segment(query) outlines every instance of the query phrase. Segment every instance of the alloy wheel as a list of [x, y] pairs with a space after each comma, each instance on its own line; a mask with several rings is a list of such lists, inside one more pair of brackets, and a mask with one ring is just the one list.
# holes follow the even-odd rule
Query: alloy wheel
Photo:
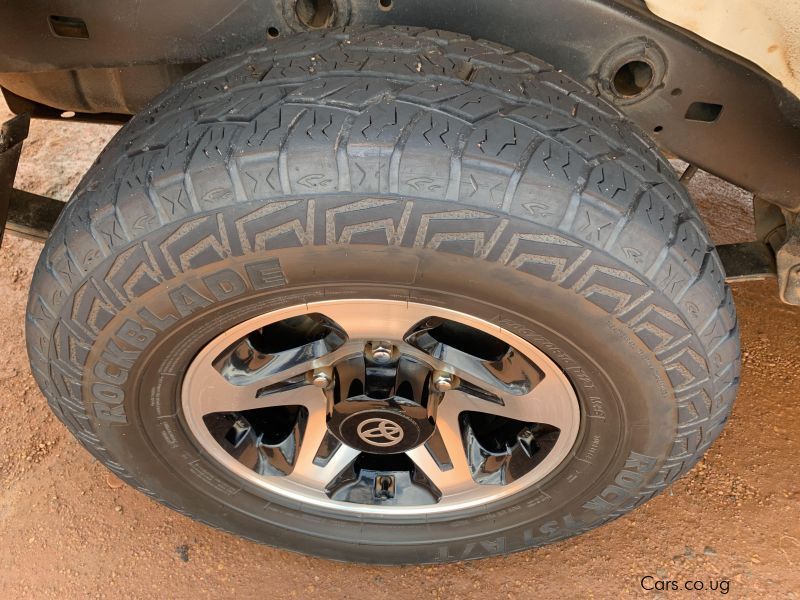
[[235, 326], [207, 344], [189, 366], [182, 388], [182, 408], [188, 427], [205, 451], [238, 477], [285, 498], [343, 512], [414, 514], [452, 511], [492, 502], [531, 486], [551, 473], [571, 453], [580, 427], [580, 409], [569, 379], [550, 358], [521, 338], [489, 322], [446, 308], [402, 301], [345, 299], [299, 305], [260, 316]]

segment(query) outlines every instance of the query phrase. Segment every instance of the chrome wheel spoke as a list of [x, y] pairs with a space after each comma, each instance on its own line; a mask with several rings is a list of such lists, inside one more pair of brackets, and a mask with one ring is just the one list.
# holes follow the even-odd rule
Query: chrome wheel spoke
[[317, 403], [325, 407], [325, 396], [321, 390], [313, 386], [305, 385], [272, 394], [259, 394], [263, 386], [262, 382], [252, 383], [248, 385], [235, 385], [228, 381], [210, 364], [194, 373], [195, 378], [194, 382], [200, 392], [192, 398], [193, 410], [200, 416], [220, 412], [240, 412], [254, 409], [293, 405], [310, 406]]
[[496, 361], [485, 360], [454, 348], [445, 346], [441, 350], [441, 355], [437, 356], [456, 375], [473, 386], [500, 397], [524, 395], [541, 379], [541, 372], [518, 352], [510, 348], [504, 357]]
[[[260, 373], [253, 374], [246, 379], [242, 377], [228, 379], [213, 366], [210, 361], [200, 364], [192, 371], [192, 387], [199, 392], [193, 395], [192, 402], [195, 411], [201, 415], [217, 412], [237, 412], [268, 407], [295, 405], [307, 406], [316, 402], [324, 402], [325, 398], [321, 390], [302, 381], [302, 376], [316, 369], [322, 368], [353, 353], [361, 352], [361, 345], [346, 344], [322, 357], [299, 362], [266, 376]], [[297, 380], [292, 385], [277, 387], [273, 387], [293, 379]]]
[[459, 411], [440, 411], [437, 417], [437, 431], [446, 455], [435, 456], [429, 445], [421, 445], [406, 453], [409, 457], [423, 472], [439, 490], [444, 495], [457, 494], [475, 487], [462, 439], [458, 417]]
[[318, 356], [312, 355], [303, 358], [298, 354], [291, 358], [287, 356], [270, 364], [268, 368], [259, 369], [244, 376], [231, 377], [230, 384], [243, 387], [253, 387], [261, 389], [276, 385], [313, 370], [326, 367], [351, 354], [359, 354], [364, 346], [360, 343], [346, 343], [341, 346]]
[[443, 469], [439, 462], [434, 458], [430, 451], [424, 444], [406, 452], [408, 456], [441, 493], [443, 497], [464, 492], [476, 486], [472, 478], [463, 449], [450, 449], [450, 458], [455, 464], [449, 469]]
[[457, 409], [461, 412], [468, 411], [490, 414], [528, 423], [539, 423], [549, 425], [561, 429], [568, 427], [572, 422], [573, 412], [559, 400], [563, 391], [562, 383], [554, 378], [545, 377], [531, 392], [521, 396], [505, 395], [501, 398], [502, 403], [490, 401], [476, 396], [462, 390], [454, 390], [446, 393], [439, 410], [439, 415]]
[[350, 302], [335, 304], [321, 308], [319, 312], [339, 325], [350, 339], [402, 341], [407, 333], [422, 320], [429, 316], [428, 312], [419, 309], [417, 305], [410, 304], [403, 302], [389, 302], [361, 301], [355, 300]]
[[318, 465], [315, 460], [327, 432], [326, 421], [326, 412], [324, 406], [309, 411], [304, 433], [300, 445], [299, 451], [289, 478], [302, 484], [323, 491], [337, 475], [356, 459], [359, 452], [341, 443], [323, 465]]
[[526, 422], [546, 424], [564, 430], [573, 424], [575, 414], [570, 405], [561, 400], [571, 391], [566, 388], [563, 377], [559, 377], [554, 373], [548, 373], [530, 392], [522, 396], [504, 397], [505, 406], [509, 409], [509, 417]]

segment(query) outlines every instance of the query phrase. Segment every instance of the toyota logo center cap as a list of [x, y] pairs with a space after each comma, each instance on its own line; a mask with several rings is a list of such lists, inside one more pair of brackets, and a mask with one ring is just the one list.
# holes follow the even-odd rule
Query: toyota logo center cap
[[420, 431], [416, 422], [399, 411], [377, 409], [360, 412], [351, 415], [342, 421], [339, 429], [340, 437], [350, 446], [361, 451], [379, 454], [391, 454], [404, 452], [418, 445], [420, 440]]

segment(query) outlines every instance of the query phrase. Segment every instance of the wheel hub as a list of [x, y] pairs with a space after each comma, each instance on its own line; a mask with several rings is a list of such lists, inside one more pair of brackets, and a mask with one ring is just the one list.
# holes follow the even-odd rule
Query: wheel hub
[[408, 451], [423, 443], [433, 434], [435, 427], [433, 413], [440, 396], [431, 385], [432, 369], [427, 365], [404, 354], [401, 349], [386, 341], [365, 342], [363, 356], [344, 360], [331, 367], [338, 380], [332, 395], [333, 404], [328, 421], [328, 430], [335, 438], [352, 448], [376, 454], [396, 454]]
[[403, 453], [416, 447], [425, 442], [434, 433], [435, 425], [428, 417], [425, 407], [401, 397], [396, 397], [378, 402], [363, 395], [336, 404], [328, 424], [328, 429], [332, 435], [345, 444], [360, 451], [378, 454], [394, 454]]

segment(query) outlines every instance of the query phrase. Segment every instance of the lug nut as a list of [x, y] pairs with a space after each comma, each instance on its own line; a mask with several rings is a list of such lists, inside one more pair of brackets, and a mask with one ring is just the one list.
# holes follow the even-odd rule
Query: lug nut
[[331, 382], [331, 377], [326, 373], [321, 371], [313, 374], [312, 380], [312, 384], [315, 386], [323, 389], [328, 387]]
[[445, 392], [453, 389], [454, 385], [453, 376], [447, 373], [435, 373], [433, 379], [433, 388], [440, 392]]
[[374, 362], [380, 364], [385, 364], [390, 362], [392, 357], [392, 345], [386, 342], [372, 342], [372, 350], [371, 357]]

